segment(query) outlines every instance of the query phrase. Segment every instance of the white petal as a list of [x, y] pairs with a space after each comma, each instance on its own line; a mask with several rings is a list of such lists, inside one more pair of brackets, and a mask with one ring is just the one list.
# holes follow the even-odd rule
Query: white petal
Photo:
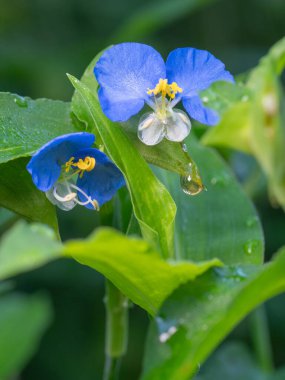
[[173, 112], [172, 116], [167, 119], [166, 130], [166, 138], [171, 141], [180, 142], [184, 140], [189, 134], [191, 129], [191, 123], [188, 117], [183, 111], [177, 110], [173, 110]]
[[143, 115], [140, 121], [138, 128], [138, 136], [139, 138], [144, 144], [149, 145], [155, 145], [159, 143], [164, 137], [165, 135], [165, 126], [162, 122], [162, 121], [158, 119], [155, 113], [149, 113], [144, 115]]
[[[77, 194], [71, 193], [66, 184], [57, 182], [50, 190], [46, 192], [46, 196], [51, 203], [57, 206], [61, 209], [65, 211], [68, 211], [74, 208], [77, 204], [75, 200]], [[64, 198], [67, 200], [60, 200]]]

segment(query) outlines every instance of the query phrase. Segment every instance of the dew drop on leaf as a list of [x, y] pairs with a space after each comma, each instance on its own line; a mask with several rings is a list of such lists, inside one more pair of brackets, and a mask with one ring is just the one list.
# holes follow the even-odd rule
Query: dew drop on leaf
[[28, 107], [28, 103], [26, 99], [20, 96], [15, 96], [14, 101], [18, 106], [22, 108], [26, 108]]
[[254, 253], [259, 247], [260, 243], [258, 240], [249, 240], [244, 244], [243, 249], [245, 253], [245, 254], [250, 255]]
[[180, 181], [181, 187], [183, 191], [185, 194], [193, 196], [198, 194], [202, 191], [204, 190], [204, 186], [198, 172], [198, 170], [195, 164], [191, 163], [189, 163], [186, 172], [186, 174], [180, 177]]

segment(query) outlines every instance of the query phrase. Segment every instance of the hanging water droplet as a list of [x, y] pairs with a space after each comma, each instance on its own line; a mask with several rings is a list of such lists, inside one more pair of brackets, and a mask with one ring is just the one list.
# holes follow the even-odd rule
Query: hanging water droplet
[[249, 217], [246, 221], [246, 226], [248, 227], [252, 227], [256, 224], [258, 220], [256, 216], [253, 216]]
[[198, 170], [195, 164], [189, 163], [185, 175], [180, 177], [180, 181], [181, 187], [184, 193], [188, 195], [192, 195], [193, 196], [199, 194], [204, 188], [202, 181], [199, 175]]
[[22, 97], [17, 95], [17, 96], [14, 97], [14, 101], [18, 106], [22, 108], [26, 108], [28, 107], [28, 103], [26, 99]]
[[245, 254], [250, 255], [256, 252], [260, 245], [260, 241], [256, 240], [249, 240], [244, 244], [243, 249], [245, 253]]

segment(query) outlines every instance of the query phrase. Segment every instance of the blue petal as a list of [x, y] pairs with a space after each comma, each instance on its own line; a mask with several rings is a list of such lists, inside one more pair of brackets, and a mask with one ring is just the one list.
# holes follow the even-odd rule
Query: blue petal
[[125, 121], [140, 111], [148, 97], [147, 90], [155, 87], [160, 78], [165, 78], [165, 64], [160, 54], [150, 46], [138, 43], [123, 43], [114, 46], [104, 52], [94, 68], [94, 73], [101, 87], [98, 94], [102, 109], [106, 116], [113, 121]]
[[78, 150], [91, 147], [95, 140], [95, 136], [92, 134], [83, 132], [81, 133], [76, 133], [59, 136], [46, 144], [35, 153], [27, 165], [27, 169], [32, 176], [32, 179], [37, 188], [42, 191], [48, 191], [59, 178], [61, 170], [61, 166], [67, 162]]
[[[121, 172], [109, 158], [102, 152], [94, 148], [86, 149], [79, 151], [75, 157], [76, 161], [80, 158], [84, 159], [87, 156], [94, 157], [96, 161], [95, 168], [89, 172], [84, 172], [82, 178], [78, 177], [77, 186], [81, 189], [94, 200], [96, 200], [99, 204], [101, 206], [113, 197], [118, 189], [125, 185], [125, 181]], [[83, 202], [87, 199], [78, 191], [78, 199]], [[87, 208], [93, 209], [92, 204], [86, 204]]]
[[219, 116], [217, 112], [211, 109], [204, 106], [201, 100], [198, 96], [192, 96], [194, 97], [189, 97], [183, 98], [182, 103], [183, 101], [183, 105], [190, 116], [194, 119], [198, 121], [203, 124], [210, 125], [216, 125], [219, 121]]
[[207, 51], [193, 48], [178, 48], [170, 53], [167, 59], [166, 64], [167, 77], [169, 82], [170, 83], [174, 81], [183, 89], [182, 98], [185, 96], [191, 96], [197, 93], [197, 91], [203, 90], [209, 87], [213, 82], [220, 81], [225, 81], [234, 82], [234, 78], [229, 72], [225, 70], [225, 65], [211, 54]]

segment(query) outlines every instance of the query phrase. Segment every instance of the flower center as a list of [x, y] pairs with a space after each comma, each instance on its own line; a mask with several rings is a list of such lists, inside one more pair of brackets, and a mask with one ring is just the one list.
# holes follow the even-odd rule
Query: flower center
[[175, 82], [170, 83], [172, 84], [168, 84], [168, 80], [166, 79], [160, 79], [158, 83], [155, 87], [154, 89], [148, 89], [147, 93], [148, 95], [152, 95], [153, 94], [155, 96], [159, 94], [164, 98], [167, 96], [171, 99], [174, 99], [177, 93], [182, 93], [183, 91], [183, 89], [179, 87], [177, 83]]
[[96, 164], [96, 162], [95, 158], [88, 156], [87, 155], [84, 159], [80, 159], [76, 162], [74, 162], [74, 157], [71, 157], [65, 164], [65, 172], [67, 173], [69, 172], [71, 168], [77, 168], [79, 169], [75, 172], [80, 174], [79, 175], [81, 178], [86, 170], [88, 172], [92, 170], [93, 170]]

